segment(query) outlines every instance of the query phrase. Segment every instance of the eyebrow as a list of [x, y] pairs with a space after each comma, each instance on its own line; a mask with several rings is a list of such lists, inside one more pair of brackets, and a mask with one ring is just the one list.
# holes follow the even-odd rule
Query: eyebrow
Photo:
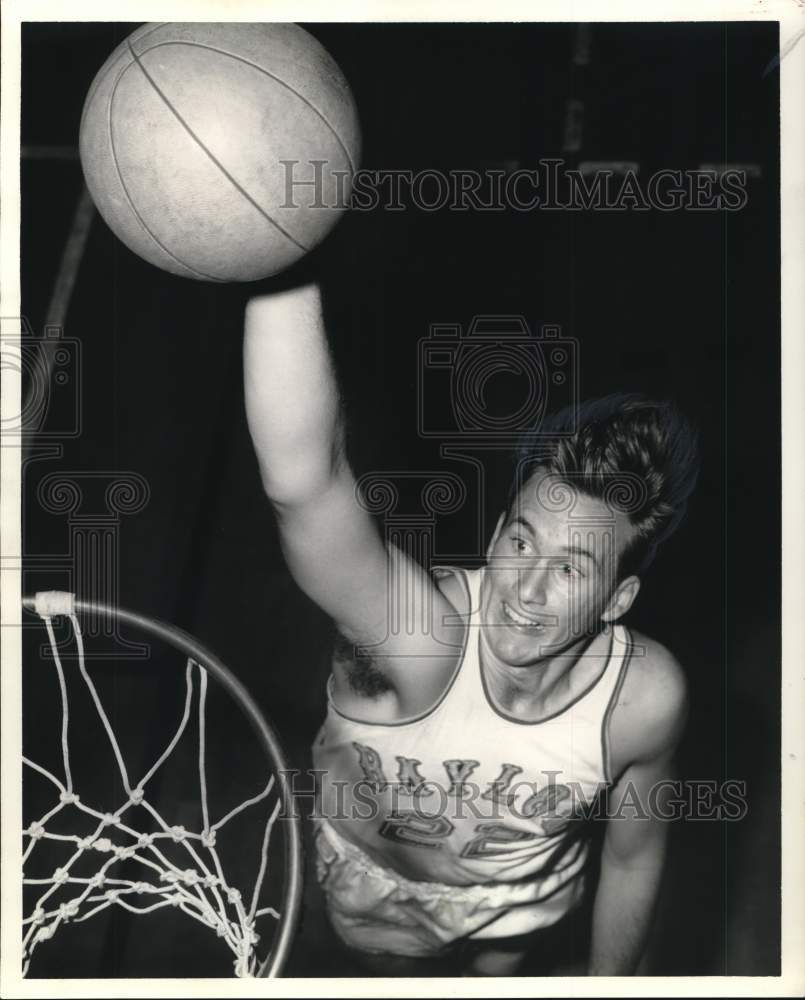
[[[587, 558], [599, 567], [599, 561], [593, 552], [581, 546], [573, 545], [563, 547], [563, 552]], [[525, 528], [536, 541], [537, 537], [536, 532], [532, 524], [523, 517], [518, 515], [512, 518], [511, 523], [519, 525]]]

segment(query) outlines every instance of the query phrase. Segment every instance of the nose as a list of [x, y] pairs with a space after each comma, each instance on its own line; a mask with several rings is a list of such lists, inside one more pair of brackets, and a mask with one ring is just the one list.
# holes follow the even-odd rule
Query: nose
[[548, 566], [536, 563], [528, 568], [518, 569], [518, 596], [520, 603], [523, 607], [530, 605], [546, 605]]

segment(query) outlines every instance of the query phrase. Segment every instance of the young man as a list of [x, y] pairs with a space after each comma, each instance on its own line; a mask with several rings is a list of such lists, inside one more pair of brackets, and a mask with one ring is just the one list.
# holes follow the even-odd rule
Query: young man
[[501, 515], [482, 570], [429, 573], [395, 548], [385, 546], [360, 499], [344, 452], [344, 427], [315, 286], [252, 298], [246, 309], [245, 380], [247, 413], [264, 487], [275, 511], [285, 558], [299, 586], [335, 620], [340, 636], [328, 689], [328, 715], [314, 746], [314, 765], [324, 773], [316, 836], [318, 873], [333, 925], [342, 940], [380, 974], [422, 974], [433, 960], [464, 947], [468, 974], [514, 974], [527, 950], [546, 946], [548, 930], [573, 913], [582, 896], [589, 852], [583, 815], [608, 790], [609, 810], [594, 901], [588, 972], [595, 975], [633, 974], [642, 956], [663, 864], [667, 825], [649, 807], [655, 786], [668, 777], [687, 708], [682, 668], [663, 645], [618, 624], [634, 600], [657, 544], [676, 529], [695, 481], [695, 439], [690, 427], [670, 406], [628, 397], [610, 397], [546, 423], [526, 441], [508, 511]]

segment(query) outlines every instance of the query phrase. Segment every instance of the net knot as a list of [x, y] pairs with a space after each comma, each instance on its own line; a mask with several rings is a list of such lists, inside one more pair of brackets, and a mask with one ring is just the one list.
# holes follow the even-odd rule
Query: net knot
[[182, 901], [182, 896], [178, 893], [174, 893], [169, 896], [168, 900], [171, 906], [175, 907], [180, 905]]
[[219, 922], [216, 925], [216, 933], [219, 938], [225, 937], [227, 932], [226, 927], [223, 923]]
[[113, 846], [111, 840], [108, 838], [99, 838], [93, 842], [95, 850], [104, 853], [112, 852]]
[[53, 924], [42, 926], [36, 934], [36, 941], [39, 942], [52, 938], [56, 930], [56, 925], [55, 922]]
[[144, 796], [144, 790], [139, 787], [132, 790], [129, 799], [129, 804], [134, 806], [139, 805], [142, 803]]
[[226, 893], [228, 902], [234, 905], [238, 903], [241, 899], [241, 895], [238, 889], [234, 888], [229, 888]]
[[142, 847], [147, 847], [152, 845], [154, 838], [152, 834], [140, 834], [137, 840], [137, 846]]
[[179, 843], [185, 840], [187, 832], [185, 828], [179, 824], [170, 828], [170, 832], [174, 842]]
[[216, 832], [213, 830], [206, 830], [201, 833], [201, 841], [204, 847], [211, 849], [216, 845]]
[[115, 889], [108, 889], [105, 894], [106, 899], [110, 902], [116, 902], [118, 899], [120, 894], [119, 890]]
[[133, 890], [136, 894], [141, 895], [148, 891], [149, 887], [148, 883], [141, 882], [133, 883]]
[[34, 912], [32, 916], [32, 921], [34, 925], [38, 925], [42, 924], [45, 919], [45, 912], [41, 908], [37, 908]]
[[59, 910], [59, 916], [64, 922], [69, 921], [72, 917], [76, 916], [79, 911], [79, 900], [71, 900], [60, 905]]
[[218, 881], [217, 877], [211, 874], [207, 874], [202, 880], [202, 884], [207, 888], [212, 888], [218, 885]]
[[36, 592], [34, 600], [34, 610], [41, 617], [46, 618], [71, 615], [74, 613], [74, 595], [70, 593], [57, 591]]
[[135, 855], [135, 848], [128, 846], [130, 847], [113, 847], [113, 853], [118, 860], [124, 860], [129, 859]]
[[67, 881], [69, 876], [67, 870], [63, 868], [58, 868], [54, 871], [53, 878], [53, 882], [58, 885], [62, 885]]
[[244, 938], [246, 945], [250, 947], [255, 945], [260, 941], [260, 936], [254, 929], [253, 924], [247, 923], [245, 931]]
[[99, 888], [105, 884], [105, 876], [102, 872], [98, 872], [90, 878], [89, 882], [89, 886], [96, 889]]
[[104, 826], [117, 826], [121, 823], [120, 817], [114, 814], [106, 812], [103, 817], [102, 822]]
[[82, 850], [86, 850], [91, 849], [94, 845], [94, 841], [92, 836], [86, 836], [88, 837], [80, 838], [77, 842], [77, 846]]
[[172, 884], [176, 883], [178, 879], [177, 873], [170, 871], [165, 871], [160, 874], [160, 880], [167, 883]]
[[62, 791], [59, 796], [59, 801], [63, 804], [77, 804], [80, 800], [79, 796], [72, 792]]
[[181, 880], [187, 885], [195, 885], [199, 880], [198, 873], [192, 869], [186, 869], [181, 876]]
[[35, 840], [41, 839], [45, 834], [45, 827], [40, 823], [35, 821], [31, 823], [26, 832], [29, 836]]

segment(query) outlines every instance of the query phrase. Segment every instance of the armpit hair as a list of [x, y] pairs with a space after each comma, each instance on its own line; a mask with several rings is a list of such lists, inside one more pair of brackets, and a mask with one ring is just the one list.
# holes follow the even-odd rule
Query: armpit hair
[[356, 649], [357, 643], [348, 639], [340, 632], [336, 632], [334, 644], [333, 662], [337, 663], [345, 668], [349, 684], [352, 690], [360, 696], [375, 699], [393, 690], [392, 686], [384, 675], [376, 666], [371, 656], [367, 655], [356, 656]]

